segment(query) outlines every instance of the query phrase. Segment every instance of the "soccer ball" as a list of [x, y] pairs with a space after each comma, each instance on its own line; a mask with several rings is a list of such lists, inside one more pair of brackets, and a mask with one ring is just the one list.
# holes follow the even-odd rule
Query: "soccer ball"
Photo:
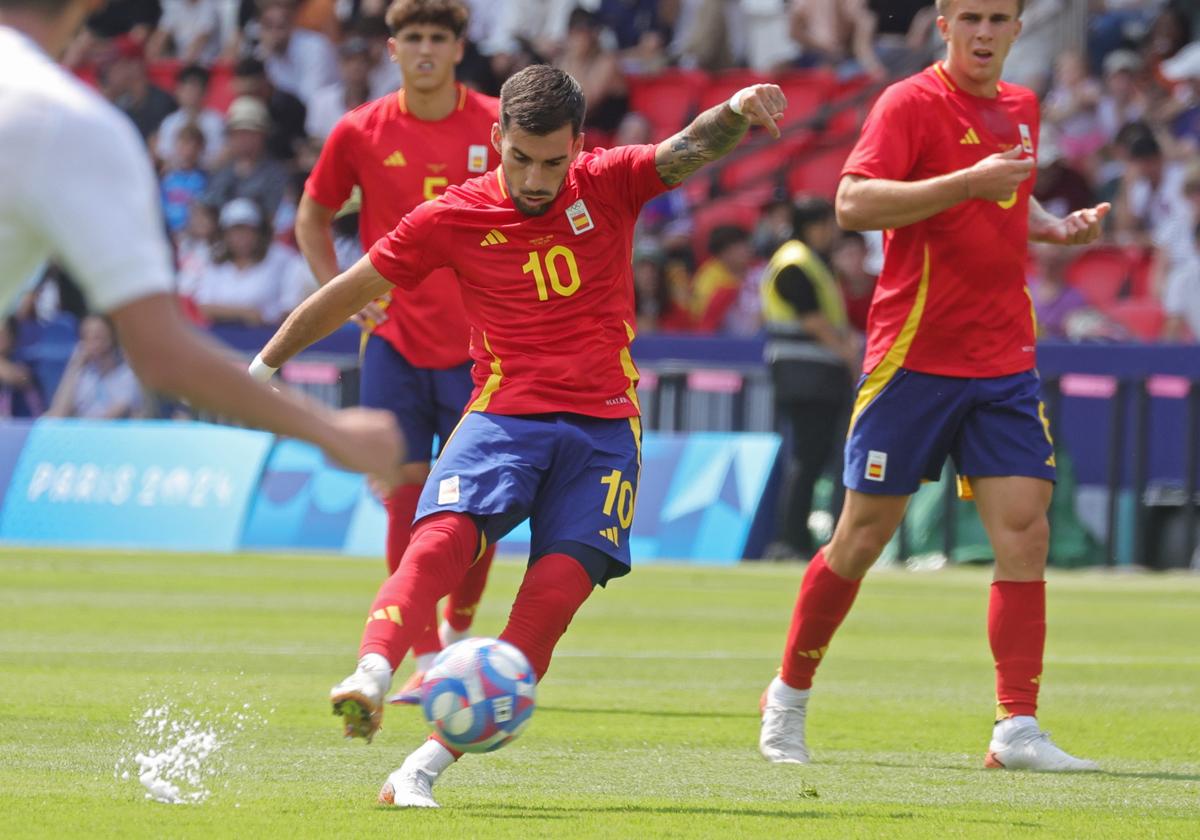
[[447, 745], [464, 752], [489, 752], [500, 748], [517, 738], [530, 721], [535, 703], [536, 678], [526, 657], [511, 644], [491, 638], [471, 638], [450, 645], [439, 654], [425, 676], [421, 686], [421, 705], [425, 718]]

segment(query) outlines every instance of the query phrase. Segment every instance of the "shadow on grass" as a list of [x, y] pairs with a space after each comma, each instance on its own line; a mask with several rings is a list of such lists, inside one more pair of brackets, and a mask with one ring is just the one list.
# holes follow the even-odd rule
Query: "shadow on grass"
[[[1022, 775], [1036, 776], [1077, 777], [1148, 779], [1168, 781], [1191, 782], [1200, 781], [1200, 774], [1161, 772], [1126, 772], [1102, 770], [1094, 773], [1062, 773], [1027, 771], [1017, 771]], [[898, 762], [874, 760], [857, 760], [844, 758], [835, 763], [846, 765], [860, 765], [913, 770], [945, 770], [992, 773], [997, 772], [980, 766], [915, 763], [909, 764]]]
[[684, 711], [601, 708], [559, 707], [542, 705], [537, 708], [542, 712], [549, 712], [573, 714], [616, 715], [659, 717], [721, 719], [732, 720], [759, 719], [759, 715], [755, 713], [690, 712]]
[[1118, 778], [1147, 779], [1187, 782], [1200, 781], [1200, 774], [1173, 773], [1167, 772], [1130, 772], [1102, 771], [1097, 775], [1108, 777]]
[[[585, 806], [529, 805], [494, 803], [458, 803], [453, 806], [454, 811], [477, 812], [493, 819], [532, 819], [555, 820], [569, 819], [578, 814], [639, 814], [673, 816], [685, 815], [694, 816], [757, 817], [773, 819], [788, 819], [840, 820], [856, 818], [901, 820], [922, 820], [929, 818], [929, 813], [912, 811], [881, 812], [864, 809], [843, 809], [834, 807], [827, 811], [783, 805], [777, 808], [723, 808], [701, 805], [684, 805], [674, 806], [629, 804]], [[1041, 822], [1014, 821], [1010, 818], [999, 817], [993, 818], [963, 816], [959, 822], [1022, 828], [1042, 828]]]

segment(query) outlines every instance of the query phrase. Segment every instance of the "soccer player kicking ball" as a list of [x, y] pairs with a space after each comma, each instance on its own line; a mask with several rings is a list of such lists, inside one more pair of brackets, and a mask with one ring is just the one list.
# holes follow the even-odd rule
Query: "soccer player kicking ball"
[[[640, 469], [640, 428], [636, 370], [629, 352], [634, 320], [631, 266], [633, 226], [643, 204], [733, 148], [753, 123], [775, 134], [786, 100], [774, 84], [743, 88], [727, 103], [708, 110], [676, 136], [659, 144], [582, 153], [585, 101], [575, 79], [549, 66], [532, 66], [511, 77], [501, 90], [499, 123], [492, 128], [491, 144], [500, 154], [500, 167], [418, 207], [354, 266], [318, 291], [295, 311], [263, 351], [264, 362], [276, 367], [393, 285], [414, 288], [435, 269], [449, 266], [458, 276], [471, 326], [476, 385], [468, 411], [444, 448], [421, 494], [413, 536], [397, 571], [384, 583], [369, 611], [357, 669], [330, 692], [333, 709], [344, 718], [346, 735], [370, 738], [378, 728], [391, 675], [421, 632], [432, 623], [437, 600], [453, 589], [483, 550], [528, 516], [531, 523], [531, 560], [501, 638], [524, 652], [539, 679], [547, 672], [554, 646], [594, 587], [630, 571], [629, 536]], [[380, 800], [400, 806], [436, 807], [430, 786], [458, 756], [433, 738], [409, 756], [385, 783]]]
[[908, 499], [923, 479], [937, 480], [947, 455], [954, 459], [964, 497], [973, 495], [996, 557], [987, 629], [996, 666], [997, 720], [984, 765], [995, 768], [1071, 771], [1098, 770], [1096, 763], [1076, 758], [1054, 745], [1035, 719], [1045, 636], [1044, 570], [1048, 551], [1048, 510], [1055, 473], [1054, 452], [1034, 368], [1035, 323], [1024, 279], [1028, 240], [1070, 245], [1094, 241], [1109, 205], [1077, 211], [1063, 220], [1049, 215], [1031, 196], [1038, 139], [1038, 102], [1031, 91], [999, 81], [1004, 60], [1021, 28], [1022, 0], [938, 0], [938, 26], [948, 46], [948, 58], [886, 90], [875, 106], [845, 167], [835, 203], [840, 224], [849, 230], [886, 229], [885, 264], [872, 305], [864, 372], [853, 411], [845, 458], [846, 503], [830, 543], [817, 552], [803, 579], [780, 672], [764, 693], [760, 750], [773, 763], [808, 763], [804, 718], [813, 676], [864, 577], [901, 521]]
[[[447, 187], [489, 170], [491, 128], [497, 118], [498, 100], [472, 91], [455, 82], [455, 67], [462, 59], [469, 12], [459, 0], [395, 0], [385, 15], [393, 36], [389, 41], [390, 55], [402, 71], [406, 87], [347, 113], [334, 127], [305, 186], [296, 221], [296, 238], [315, 277], [323, 286], [338, 274], [330, 223], [357, 185], [361, 192], [360, 237], [365, 250], [387, 233], [414, 207], [443, 193]], [[383, 499], [387, 513], [386, 559], [389, 574], [395, 571], [408, 544], [420, 492], [429, 471], [434, 436], [445, 442], [464, 411], [472, 391], [469, 330], [459, 287], [450, 268], [438, 268], [417, 288], [391, 290], [385, 310], [373, 301], [355, 318], [371, 331], [363, 347], [360, 405], [391, 411], [406, 435], [409, 460], [401, 469], [400, 482]], [[411, 701], [424, 673], [443, 644], [465, 638], [485, 585], [495, 548], [489, 546], [448, 600], [443, 627], [432, 626], [414, 645], [416, 671], [396, 699]], [[276, 371], [260, 362], [251, 369], [261, 378], [268, 378]]]
[[127, 117], [53, 62], [105, 0], [0, 0], [0, 309], [6, 309], [49, 257], [59, 260], [86, 291], [91, 309], [109, 315], [128, 359], [143, 385], [188, 399], [196, 406], [282, 434], [309, 440], [350, 469], [384, 475], [388, 480], [403, 454], [403, 443], [394, 420], [384, 412], [353, 409], [337, 413], [288, 392], [276, 392], [247, 376], [242, 366], [185, 322], [174, 293], [173, 271], [153, 172], [144, 145]]

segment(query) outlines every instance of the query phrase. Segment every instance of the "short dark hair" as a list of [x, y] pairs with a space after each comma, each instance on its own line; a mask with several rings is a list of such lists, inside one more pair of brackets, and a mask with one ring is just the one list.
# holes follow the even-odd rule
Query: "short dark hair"
[[708, 252], [715, 256], [719, 256], [731, 247], [749, 241], [750, 237], [749, 232], [744, 228], [734, 225], [719, 225], [710, 232], [708, 240]]
[[189, 139], [198, 144], [202, 150], [206, 145], [206, 137], [198, 125], [194, 122], [188, 122], [179, 128], [176, 137], [176, 141]]
[[827, 199], [816, 196], [805, 196], [796, 198], [793, 208], [793, 236], [803, 239], [803, 232], [808, 226], [832, 220], [835, 216], [834, 206]]
[[1128, 152], [1131, 159], [1136, 160], [1148, 160], [1161, 157], [1162, 153], [1161, 147], [1152, 133], [1148, 133], [1134, 138], [1128, 146]]
[[[945, 16], [949, 11], [954, 0], [936, 0], [936, 4], [939, 15]], [[1022, 15], [1026, 4], [1026, 0], [1018, 0], [1018, 18]]]
[[563, 71], [548, 65], [532, 65], [511, 76], [502, 86], [500, 94], [500, 126], [506, 132], [514, 125], [529, 134], [545, 136], [570, 123], [574, 135], [579, 135], [585, 119], [586, 103], [581, 86], [573, 77]]
[[259, 59], [251, 56], [247, 56], [238, 60], [234, 66], [233, 71], [233, 75], [240, 78], [253, 77], [266, 77], [266, 72], [264, 63]]
[[390, 31], [394, 35], [407, 26], [421, 24], [440, 26], [452, 31], [456, 38], [462, 38], [470, 15], [466, 7], [460, 0], [394, 0], [385, 12], [385, 20]]
[[189, 64], [181, 68], [176, 76], [176, 83], [181, 84], [193, 81], [197, 82], [206, 88], [210, 79], [210, 71], [201, 65], [195, 64]]

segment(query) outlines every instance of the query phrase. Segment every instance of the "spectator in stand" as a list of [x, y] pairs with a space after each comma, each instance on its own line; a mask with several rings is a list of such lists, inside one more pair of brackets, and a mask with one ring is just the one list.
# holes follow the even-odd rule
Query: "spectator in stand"
[[1072, 340], [1088, 337], [1080, 334], [1080, 324], [1089, 323], [1073, 316], [1090, 310], [1089, 304], [1081, 292], [1066, 281], [1066, 270], [1075, 256], [1071, 251], [1056, 246], [1036, 243], [1030, 246], [1035, 268], [1028, 279], [1029, 290], [1034, 305], [1039, 339]]
[[142, 389], [135, 375], [124, 359], [117, 345], [114, 326], [107, 318], [97, 315], [90, 315], [83, 320], [80, 329], [80, 338], [67, 366], [46, 416], [51, 417], [74, 417], [98, 419], [123, 419], [138, 416], [143, 404]]
[[1182, 185], [1185, 172], [1180, 164], [1166, 162], [1161, 148], [1152, 130], [1145, 126], [1128, 131], [1123, 139], [1127, 141], [1125, 169], [1118, 182], [1112, 210], [1117, 234], [1137, 244], [1170, 244], [1169, 233], [1165, 232], [1166, 225], [1173, 215], [1182, 209]]
[[664, 256], [656, 244], [651, 241], [635, 247], [632, 267], [635, 298], [635, 310], [637, 322], [637, 335], [644, 335], [655, 332], [659, 329], [661, 319], [666, 316], [673, 303], [663, 270]]
[[213, 173], [203, 200], [215, 206], [223, 206], [236, 197], [251, 198], [272, 219], [279, 206], [288, 182], [288, 171], [281, 162], [266, 156], [266, 141], [269, 125], [268, 109], [256, 98], [245, 96], [233, 100], [228, 111], [226, 123], [227, 135], [226, 145], [228, 162]]
[[767, 261], [782, 244], [792, 238], [794, 222], [794, 205], [786, 190], [777, 189], [760, 208], [759, 219], [752, 236], [755, 255]]
[[1111, 52], [1103, 59], [1104, 89], [1098, 104], [1098, 115], [1101, 127], [1107, 140], [1113, 140], [1122, 126], [1142, 120], [1148, 113], [1148, 98], [1140, 83], [1144, 70], [1143, 61], [1134, 51], [1121, 49]]
[[255, 98], [266, 106], [269, 118], [269, 130], [267, 138], [267, 153], [276, 160], [291, 161], [306, 137], [306, 107], [296, 96], [274, 87], [269, 80], [262, 62], [254, 58], [246, 58], [239, 61], [234, 68], [233, 90], [238, 98], [245, 97]]
[[205, 190], [208, 182], [208, 174], [200, 163], [205, 149], [205, 136], [197, 125], [189, 123], [180, 129], [174, 144], [174, 151], [159, 182], [165, 221], [169, 232], [173, 235], [183, 230], [187, 223], [192, 204], [198, 202]]
[[1178, 156], [1190, 155], [1194, 157], [1200, 148], [1200, 41], [1189, 45], [1160, 65], [1160, 73], [1165, 80], [1174, 85], [1169, 107], [1164, 115], [1169, 119], [1169, 133], [1182, 147], [1176, 150]]
[[112, 43], [112, 52], [102, 64], [100, 73], [101, 89], [107, 99], [130, 117], [143, 139], [149, 140], [166, 117], [176, 110], [177, 104], [171, 95], [149, 81], [142, 44], [127, 35], [116, 38]]
[[[861, 346], [849, 328], [841, 292], [827, 262], [838, 233], [832, 204], [825, 199], [805, 198], [796, 202], [792, 238], [780, 247], [768, 263], [761, 285], [763, 317], [768, 337], [765, 353], [774, 386], [777, 422], [782, 432], [790, 433], [788, 474], [781, 498], [781, 514], [775, 540], [766, 550], [767, 559], [810, 559], [815, 548], [808, 527], [816, 481], [836, 457], [840, 440], [844, 437], [855, 377], [861, 365]], [[833, 504], [835, 520], [841, 504], [840, 486]]]
[[1167, 4], [1154, 20], [1143, 46], [1143, 55], [1149, 68], [1153, 71], [1158, 71], [1161, 64], [1181, 51], [1191, 38], [1191, 20], [1189, 14], [1178, 5]]
[[215, 248], [220, 240], [220, 232], [217, 208], [202, 201], [195, 201], [190, 205], [187, 222], [184, 228], [175, 235], [174, 240], [178, 284], [181, 290], [195, 288], [199, 278], [213, 262]]
[[355, 36], [344, 41], [339, 48], [339, 66], [340, 80], [334, 84], [318, 90], [314, 95], [307, 110], [306, 131], [309, 137], [322, 142], [327, 138], [334, 125], [341, 116], [371, 99], [370, 74], [372, 68], [369, 44], [365, 39]]
[[157, 28], [147, 41], [146, 49], [148, 60], [155, 61], [168, 56], [177, 58], [186, 64], [198, 63], [210, 64], [217, 58], [221, 47], [221, 26], [216, 0], [161, 0], [163, 12]]
[[205, 162], [210, 165], [218, 160], [224, 144], [225, 121], [220, 113], [204, 106], [210, 75], [206, 68], [195, 64], [185, 66], [177, 73], [175, 94], [180, 108], [167, 116], [160, 125], [156, 141], [156, 154], [160, 161], [172, 160], [177, 133], [185, 124], [195, 124], [204, 134]]
[[616, 54], [601, 47], [602, 26], [597, 15], [578, 7], [570, 14], [565, 44], [556, 66], [570, 74], [580, 83], [588, 106], [587, 116], [589, 132], [601, 135], [601, 145], [609, 145], [629, 107], [628, 88]]
[[874, 42], [878, 21], [865, 0], [793, 0], [791, 14], [791, 36], [802, 48], [802, 63], [807, 66], [828, 65], [838, 69], [843, 76], [865, 73], [876, 79], [884, 79], [888, 72], [875, 50]]
[[368, 43], [371, 68], [369, 74], [370, 98], [375, 99], [397, 90], [403, 85], [403, 77], [398, 64], [393, 60], [389, 46], [391, 34], [383, 16], [362, 18], [354, 22], [348, 36], [361, 38]]
[[747, 65], [756, 72], [769, 75], [782, 71], [798, 59], [800, 54], [800, 47], [791, 36], [789, 29], [791, 13], [788, 0], [739, 0], [739, 10], [742, 16], [745, 30], [745, 49]]
[[1174, 267], [1167, 276], [1163, 299], [1163, 305], [1166, 316], [1163, 334], [1164, 340], [1172, 342], [1195, 342], [1200, 336], [1200, 224], [1191, 233], [1192, 259], [1187, 263]]
[[710, 256], [698, 269], [692, 283], [691, 303], [692, 331], [704, 334], [713, 334], [723, 331], [727, 317], [738, 300], [746, 274], [755, 258], [748, 230], [732, 225], [718, 225], [709, 235], [708, 248]]
[[1077, 27], [1077, 19], [1069, 5], [1074, 0], [1027, 0], [1021, 17], [1022, 25], [1021, 34], [1013, 44], [1005, 63], [1002, 78], [1006, 81], [1028, 87], [1039, 93], [1047, 89], [1051, 80], [1054, 61]]
[[914, 72], [924, 65], [929, 57], [936, 30], [935, 25], [937, 14], [936, 5], [928, 0], [868, 0], [868, 7], [876, 19], [874, 50], [880, 61], [892, 75]]
[[0, 320], [0, 419], [38, 417], [44, 411], [44, 401], [30, 367], [14, 357], [17, 346], [17, 323], [15, 316]]
[[1193, 162], [1186, 171], [1182, 187], [1183, 200], [1179, 209], [1164, 227], [1162, 237], [1153, 268], [1154, 286], [1162, 290], [1163, 307], [1167, 316], [1163, 334], [1164, 340], [1177, 341], [1200, 338], [1200, 248], [1196, 242], [1200, 223], [1200, 163]]
[[725, 0], [681, 0], [673, 37], [667, 50], [683, 67], [715, 72], [731, 68], [736, 64], [734, 46], [740, 17], [735, 6]]
[[320, 88], [336, 83], [338, 77], [336, 51], [327, 37], [319, 33], [295, 27], [295, 0], [264, 0], [259, 17], [259, 33], [258, 56], [264, 63], [268, 77], [275, 88], [293, 94], [308, 106], [313, 96]]
[[249, 198], [237, 198], [224, 205], [220, 214], [221, 239], [214, 262], [194, 280], [194, 284], [181, 289], [199, 308], [207, 320], [214, 322], [237, 323], [254, 326], [278, 323], [307, 294], [298, 281], [302, 274], [297, 253], [282, 245], [272, 243], [270, 227], [258, 206]]
[[868, 271], [869, 248], [862, 232], [850, 231], [841, 234], [833, 248], [831, 265], [841, 291], [849, 325], [860, 336], [866, 333], [870, 305], [873, 297], [877, 276]]
[[1068, 161], [1076, 166], [1083, 165], [1106, 144], [1108, 140], [1099, 117], [1099, 104], [1102, 94], [1101, 86], [1088, 75], [1085, 61], [1082, 55], [1074, 52], [1064, 52], [1055, 61], [1054, 83], [1044, 99], [1043, 110], [1045, 122], [1056, 129], [1060, 148]]
[[1089, 180], [1081, 171], [1067, 162], [1058, 143], [1056, 131], [1050, 126], [1043, 126], [1039, 140], [1037, 177], [1033, 195], [1050, 213], [1063, 217], [1077, 209], [1094, 206], [1097, 202]]

